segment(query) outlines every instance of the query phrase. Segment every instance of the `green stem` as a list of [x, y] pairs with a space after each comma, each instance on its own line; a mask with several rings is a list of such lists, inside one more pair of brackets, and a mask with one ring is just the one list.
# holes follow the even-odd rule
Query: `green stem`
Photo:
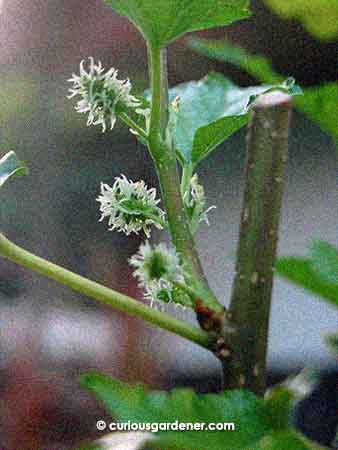
[[175, 281], [174, 284], [176, 286], [179, 288], [191, 297], [192, 301], [193, 300], [197, 298], [198, 298], [198, 292], [197, 292], [192, 288], [188, 286], [184, 283]]
[[173, 242], [183, 262], [184, 268], [189, 277], [190, 286], [199, 294], [199, 298], [203, 301], [205, 305], [216, 313], [222, 313], [225, 309], [218, 301], [211, 290], [204, 274], [189, 226], [189, 221], [185, 211], [180, 190], [180, 183], [175, 152], [170, 138], [167, 134], [168, 116], [168, 90], [166, 60], [166, 50], [149, 45], [150, 70], [152, 97], [152, 106], [148, 146], [156, 167], [160, 183], [163, 198], [166, 209], [169, 227]]
[[125, 113], [119, 113], [119, 116], [122, 121], [130, 128], [134, 131], [140, 136], [146, 140], [148, 139], [148, 136], [145, 130], [138, 125], [132, 118]]
[[249, 127], [246, 172], [246, 182], [237, 255], [236, 273], [229, 312], [229, 317], [239, 330], [230, 367], [225, 365], [225, 375], [229, 383], [229, 387], [242, 387], [251, 390], [261, 396], [265, 391], [265, 371], [270, 309], [273, 280], [273, 273], [278, 237], [279, 222], [283, 191], [283, 177], [287, 156], [288, 133], [292, 99], [283, 93], [275, 91], [259, 97], [254, 104], [251, 120]]
[[169, 118], [168, 82], [167, 76], [167, 72], [166, 49], [162, 49], [152, 45], [148, 45], [148, 57], [150, 64], [151, 92], [152, 96], [152, 101], [150, 125], [149, 138], [153, 143], [152, 150], [156, 155], [162, 151], [162, 146], [165, 142], [167, 129]]
[[187, 202], [189, 202], [190, 196], [190, 181], [192, 177], [193, 173], [193, 166], [190, 164], [184, 166], [182, 171], [181, 188], [181, 194], [183, 199], [186, 194], [186, 198]]
[[150, 307], [141, 302], [87, 279], [68, 270], [50, 262], [27, 251], [8, 240], [5, 236], [0, 233], [0, 254], [10, 260], [22, 266], [37, 272], [62, 284], [88, 297], [93, 298], [111, 306], [119, 310], [140, 318], [155, 326], [162, 328], [181, 336], [205, 348], [210, 348], [211, 344], [210, 336], [205, 332], [196, 327]]

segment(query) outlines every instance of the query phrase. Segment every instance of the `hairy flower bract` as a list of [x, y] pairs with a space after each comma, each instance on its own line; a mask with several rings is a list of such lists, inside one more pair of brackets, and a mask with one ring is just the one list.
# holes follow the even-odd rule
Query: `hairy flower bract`
[[80, 75], [73, 74], [72, 78], [67, 81], [73, 82], [73, 86], [70, 90], [71, 94], [67, 98], [78, 96], [82, 97], [74, 108], [80, 113], [88, 113], [88, 117], [87, 126], [102, 124], [102, 132], [106, 131], [107, 127], [113, 128], [117, 118], [117, 108], [122, 111], [127, 110], [130, 108], [135, 109], [140, 106], [140, 102], [134, 96], [130, 95], [131, 87], [130, 79], [122, 80], [117, 79], [118, 70], [112, 68], [104, 73], [104, 69], [100, 61], [95, 65], [94, 59], [90, 56], [88, 72], [85, 69], [85, 62], [83, 59], [80, 64]]
[[190, 298], [176, 283], [184, 284], [184, 273], [178, 256], [175, 250], [169, 248], [162, 243], [152, 248], [147, 240], [145, 243], [140, 246], [138, 253], [131, 257], [129, 261], [130, 265], [135, 268], [134, 275], [139, 281], [139, 286], [145, 290], [145, 298], [149, 299], [152, 304], [158, 301], [169, 303], [174, 302], [186, 306], [192, 306], [192, 302]]
[[127, 235], [133, 232], [137, 234], [142, 229], [148, 238], [150, 235], [150, 228], [152, 224], [161, 230], [165, 224], [164, 218], [165, 214], [163, 210], [157, 206], [161, 199], [156, 199], [156, 188], [148, 189], [143, 181], [133, 182], [129, 180], [123, 175], [119, 177], [116, 177], [112, 187], [101, 182], [101, 194], [97, 199], [100, 205], [101, 216], [100, 221], [107, 217], [110, 230], [115, 230], [123, 232]]
[[204, 221], [209, 225], [208, 214], [211, 210], [217, 207], [213, 205], [206, 209], [205, 208], [206, 201], [205, 194], [203, 186], [199, 182], [198, 175], [195, 173], [190, 181], [190, 188], [188, 193], [187, 191], [184, 197], [184, 202], [186, 206], [191, 221], [190, 226], [191, 226], [191, 230], [194, 234], [197, 229], [199, 222]]
[[138, 253], [130, 258], [130, 264], [136, 269], [134, 272], [134, 276], [138, 278], [141, 287], [147, 287], [150, 283], [159, 281], [161, 278], [167, 281], [182, 280], [183, 276], [178, 255], [174, 249], [168, 249], [166, 245], [162, 243], [152, 248], [147, 240], [145, 243], [140, 246]]

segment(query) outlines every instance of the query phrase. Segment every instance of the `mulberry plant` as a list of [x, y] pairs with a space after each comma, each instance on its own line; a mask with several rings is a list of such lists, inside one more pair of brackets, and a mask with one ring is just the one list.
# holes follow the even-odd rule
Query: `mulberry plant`
[[[133, 448], [143, 448], [187, 450], [236, 450], [319, 449], [318, 445], [311, 442], [292, 428], [288, 419], [292, 396], [287, 389], [266, 390], [266, 356], [271, 298], [283, 187], [283, 175], [287, 157], [287, 143], [293, 95], [300, 92], [292, 79], [280, 83], [240, 88], [221, 75], [213, 73], [198, 81], [184, 83], [168, 89], [166, 50], [168, 45], [187, 32], [226, 25], [250, 16], [248, 0], [124, 0], [105, 0], [108, 6], [131, 21], [141, 33], [147, 44], [150, 80], [150, 92], [135, 94], [130, 79], [120, 79], [118, 69], [105, 67], [92, 57], [80, 63], [79, 73], [70, 78], [70, 100], [76, 100], [75, 111], [87, 116], [87, 126], [101, 125], [103, 133], [112, 133], [117, 119], [125, 124], [137, 140], [146, 146], [154, 164], [161, 189], [160, 194], [142, 180], [130, 180], [123, 174], [113, 180], [111, 185], [98, 182], [100, 193], [97, 198], [99, 212], [108, 229], [129, 235], [134, 232], [144, 238], [139, 251], [129, 259], [129, 263], [148, 303], [144, 303], [101, 285], [30, 253], [0, 234], [0, 254], [20, 265], [37, 272], [89, 297], [191, 341], [213, 353], [220, 363], [223, 371], [223, 390], [217, 394], [198, 395], [190, 390], [177, 389], [168, 394], [149, 391], [145, 386], [130, 386], [95, 372], [83, 375], [82, 384], [94, 392], [117, 420], [142, 422], [196, 422], [210, 423], [235, 421], [236, 430], [232, 432], [206, 429], [198, 432], [158, 430], [154, 434], [143, 433], [137, 438]], [[213, 205], [207, 199], [197, 171], [199, 163], [231, 135], [248, 126], [246, 180], [241, 219], [235, 278], [229, 307], [225, 307], [210, 287], [196, 249], [195, 238], [198, 227], [211, 222]], [[0, 186], [12, 176], [27, 173], [27, 169], [11, 151], [0, 160]], [[166, 313], [164, 306], [169, 303], [193, 310], [196, 317], [196, 326]], [[170, 234], [171, 244], [151, 244], [151, 234], [154, 227]], [[95, 448], [115, 449], [116, 441], [113, 434], [94, 444]]]

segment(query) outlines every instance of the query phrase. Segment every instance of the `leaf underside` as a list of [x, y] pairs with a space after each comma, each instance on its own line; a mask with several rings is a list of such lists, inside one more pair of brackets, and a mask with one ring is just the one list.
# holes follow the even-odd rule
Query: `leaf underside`
[[209, 75], [201, 80], [183, 83], [171, 89], [169, 93], [171, 102], [176, 97], [180, 98], [175, 137], [175, 143], [179, 153], [179, 159], [185, 163], [195, 166], [215, 149], [221, 143], [246, 124], [248, 120], [247, 107], [250, 97], [265, 92], [271, 86], [258, 86], [247, 88], [240, 88], [220, 74], [213, 74]]
[[197, 0], [104, 0], [108, 5], [119, 14], [125, 16], [136, 26], [146, 39], [153, 45], [159, 47], [164, 47], [185, 33], [220, 26], [227, 25], [233, 22], [250, 16], [249, 5], [249, 0], [209, 0], [205, 1]]

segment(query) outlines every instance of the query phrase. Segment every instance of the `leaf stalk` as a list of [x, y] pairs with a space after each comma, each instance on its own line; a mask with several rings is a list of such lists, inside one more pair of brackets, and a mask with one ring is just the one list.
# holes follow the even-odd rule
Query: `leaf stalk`
[[0, 254], [6, 258], [26, 268], [34, 271], [46, 277], [54, 280], [70, 288], [75, 291], [113, 307], [118, 310], [140, 318], [153, 325], [174, 333], [191, 341], [205, 348], [210, 348], [212, 344], [211, 337], [207, 333], [200, 329], [163, 312], [156, 310], [141, 302], [126, 295], [120, 293], [72, 272], [64, 268], [31, 253], [8, 240], [4, 235], [0, 233]]

